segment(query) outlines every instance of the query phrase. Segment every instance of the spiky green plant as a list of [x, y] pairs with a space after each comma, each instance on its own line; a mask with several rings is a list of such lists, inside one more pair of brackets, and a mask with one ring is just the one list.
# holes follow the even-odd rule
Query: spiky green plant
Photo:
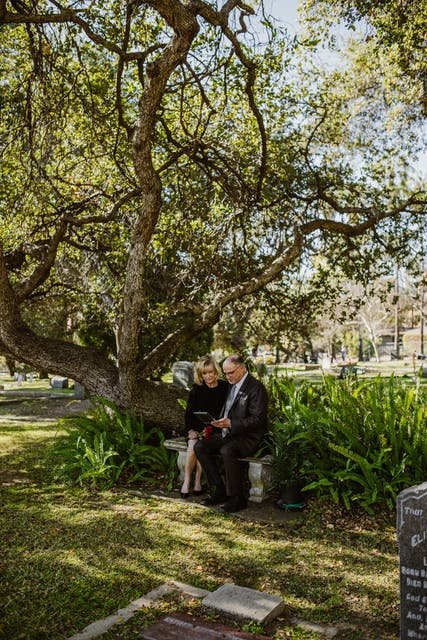
[[122, 412], [116, 404], [105, 399], [96, 398], [88, 415], [65, 418], [61, 422], [68, 434], [68, 440], [59, 448], [62, 461], [60, 468], [60, 475], [68, 477], [79, 483], [87, 482], [113, 484], [120, 480], [130, 483], [142, 480], [148, 480], [161, 474], [171, 475], [174, 468], [174, 457], [163, 445], [165, 435], [157, 428], [146, 429], [143, 420], [133, 412]]
[[[305, 382], [298, 384], [289, 380], [273, 381], [270, 387], [272, 414], [293, 432], [298, 427], [298, 435], [293, 434], [292, 447], [300, 446], [299, 457], [304, 460], [299, 469], [300, 478], [306, 484], [305, 489], [314, 491], [318, 494], [328, 494], [337, 502], [342, 502], [348, 507], [357, 502], [371, 513], [375, 504], [384, 504], [393, 509], [397, 494], [405, 487], [424, 481], [427, 473], [427, 397], [418, 384], [411, 385], [393, 376], [387, 379], [379, 378], [360, 381], [354, 377], [338, 380], [327, 376], [319, 386]], [[286, 448], [282, 446], [281, 460], [276, 453], [282, 442], [281, 435], [273, 431], [273, 466], [286, 468], [287, 462]], [[292, 451], [288, 457], [293, 460], [298, 452]]]

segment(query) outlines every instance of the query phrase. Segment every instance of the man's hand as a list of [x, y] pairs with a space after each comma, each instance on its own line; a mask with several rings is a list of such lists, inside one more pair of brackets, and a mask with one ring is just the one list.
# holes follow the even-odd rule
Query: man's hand
[[230, 429], [231, 427], [231, 422], [229, 418], [223, 418], [218, 420], [212, 421], [212, 425], [217, 428], [223, 429], [227, 428]]

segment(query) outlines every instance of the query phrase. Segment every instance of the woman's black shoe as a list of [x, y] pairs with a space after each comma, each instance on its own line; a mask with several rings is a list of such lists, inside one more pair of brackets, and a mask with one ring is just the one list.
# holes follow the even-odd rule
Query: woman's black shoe
[[186, 499], [190, 496], [190, 493], [188, 493], [180, 492], [181, 498]]
[[202, 490], [193, 490], [193, 495], [198, 496], [203, 494], [205, 492]]

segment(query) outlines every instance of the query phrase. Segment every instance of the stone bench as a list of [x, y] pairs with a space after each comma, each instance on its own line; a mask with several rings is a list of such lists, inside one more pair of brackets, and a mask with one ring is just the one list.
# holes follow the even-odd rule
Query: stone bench
[[[248, 463], [248, 477], [250, 485], [249, 499], [250, 501], [259, 503], [266, 499], [268, 491], [271, 485], [271, 465], [272, 455], [266, 455], [258, 458], [254, 457], [241, 458], [241, 461]], [[183, 483], [187, 449], [187, 441], [185, 437], [177, 437], [179, 438], [166, 439], [163, 444], [169, 450], [178, 452], [177, 464], [179, 471], [179, 480]]]

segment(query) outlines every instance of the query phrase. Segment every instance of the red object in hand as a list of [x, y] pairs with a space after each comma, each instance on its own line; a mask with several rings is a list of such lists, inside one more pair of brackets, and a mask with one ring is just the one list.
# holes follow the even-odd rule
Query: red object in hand
[[215, 428], [211, 425], [207, 425], [204, 430], [204, 436], [207, 440], [208, 439], [212, 436], [214, 429]]

